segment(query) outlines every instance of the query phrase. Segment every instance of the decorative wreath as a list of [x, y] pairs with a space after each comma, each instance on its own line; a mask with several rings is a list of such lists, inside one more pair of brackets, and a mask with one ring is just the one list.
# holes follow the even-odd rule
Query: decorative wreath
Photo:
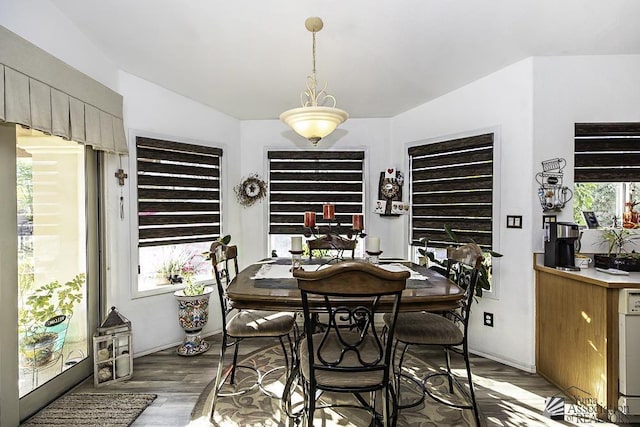
[[252, 175], [242, 180], [241, 183], [234, 187], [234, 191], [237, 199], [240, 204], [245, 207], [249, 207], [259, 200], [266, 196], [267, 192], [267, 183], [257, 174], [252, 174]]

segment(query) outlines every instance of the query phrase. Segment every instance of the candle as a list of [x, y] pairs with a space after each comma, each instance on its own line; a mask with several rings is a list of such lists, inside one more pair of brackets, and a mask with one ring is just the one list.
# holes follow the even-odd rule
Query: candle
[[335, 218], [335, 205], [328, 203], [330, 204], [324, 204], [323, 207], [323, 219], [328, 220], [336, 219]]
[[302, 238], [299, 236], [292, 236], [291, 239], [291, 251], [294, 252], [298, 252], [302, 251]]
[[310, 228], [315, 227], [316, 219], [316, 213], [314, 212], [308, 211], [304, 213], [304, 227]]
[[367, 240], [366, 247], [366, 251], [369, 252], [375, 253], [380, 252], [380, 238], [378, 237], [368, 237]]
[[127, 376], [130, 374], [130, 361], [128, 353], [124, 352], [121, 356], [116, 359], [116, 377], [119, 378]]
[[352, 217], [353, 229], [356, 230], [360, 231], [364, 229], [364, 219], [362, 214], [353, 214]]

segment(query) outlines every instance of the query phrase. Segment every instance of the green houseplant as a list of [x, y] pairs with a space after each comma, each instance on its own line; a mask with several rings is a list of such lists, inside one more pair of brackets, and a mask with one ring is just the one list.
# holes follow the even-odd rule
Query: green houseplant
[[85, 273], [80, 273], [69, 281], [62, 283], [57, 280], [44, 284], [30, 291], [28, 297], [24, 300], [19, 309], [19, 329], [21, 333], [20, 348], [20, 353], [24, 364], [30, 366], [39, 366], [50, 361], [53, 354], [53, 346], [63, 331], [55, 326], [67, 321], [73, 314], [75, 307], [83, 298], [83, 286], [85, 282]]
[[598, 243], [605, 243], [608, 248], [607, 254], [594, 254], [594, 261], [595, 267], [604, 268], [614, 268], [626, 271], [640, 271], [640, 254], [632, 250], [629, 254], [625, 249], [636, 245], [636, 240], [640, 238], [640, 234], [636, 234], [625, 228], [606, 228], [602, 230], [602, 240]]
[[[502, 257], [503, 255], [497, 252], [489, 250], [484, 252], [484, 260], [479, 271], [480, 275], [474, 294], [481, 298], [483, 291], [491, 289], [491, 257]], [[419, 248], [418, 251], [421, 257], [420, 264], [425, 264], [429, 263], [431, 268], [446, 276], [448, 260], [443, 260], [437, 259], [434, 252], [428, 251], [427, 246], [428, 240], [421, 237], [420, 241], [424, 242], [424, 248]], [[463, 244], [449, 226], [445, 224], [444, 230], [452, 241], [457, 245]], [[451, 274], [455, 277], [456, 272], [452, 270]], [[476, 243], [472, 238], [469, 243]]]

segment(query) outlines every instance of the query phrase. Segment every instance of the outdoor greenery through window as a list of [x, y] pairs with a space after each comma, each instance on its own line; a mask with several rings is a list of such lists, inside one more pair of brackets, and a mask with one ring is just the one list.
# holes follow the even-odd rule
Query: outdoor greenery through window
[[611, 227], [632, 227], [636, 223], [624, 220], [624, 211], [640, 201], [640, 123], [575, 123], [574, 207], [574, 219], [576, 223], [584, 225], [583, 211], [594, 211], [600, 226]]
[[84, 359], [88, 353], [87, 343], [86, 273], [87, 260], [86, 239], [87, 209], [85, 171], [87, 165], [84, 145], [33, 130], [19, 128], [16, 149], [16, 167], [18, 234], [18, 329], [20, 374], [18, 379], [20, 398], [26, 395]]
[[169, 285], [181, 285], [186, 277], [196, 280], [211, 280], [210, 265], [203, 255], [220, 235], [221, 214], [220, 197], [220, 165], [222, 149], [141, 137], [136, 137], [137, 159], [139, 274], [138, 291], [154, 289]]

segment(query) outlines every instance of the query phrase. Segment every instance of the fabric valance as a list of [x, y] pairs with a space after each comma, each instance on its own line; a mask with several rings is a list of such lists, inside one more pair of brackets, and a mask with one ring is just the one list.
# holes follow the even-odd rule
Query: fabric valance
[[18, 124], [50, 134], [90, 145], [97, 150], [120, 154], [129, 154], [122, 119], [122, 96], [113, 91], [4, 28], [0, 26], [0, 121]]

